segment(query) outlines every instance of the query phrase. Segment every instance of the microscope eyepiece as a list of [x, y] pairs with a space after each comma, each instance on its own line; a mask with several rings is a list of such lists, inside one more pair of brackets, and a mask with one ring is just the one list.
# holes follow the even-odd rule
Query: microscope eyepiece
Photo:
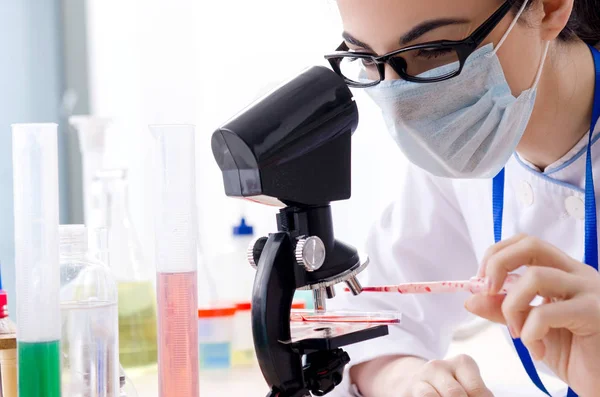
[[212, 139], [213, 154], [222, 172], [227, 196], [246, 197], [259, 202], [304, 205], [319, 205], [350, 198], [350, 176], [351, 136], [358, 123], [358, 111], [351, 92], [343, 80], [331, 70], [320, 66], [310, 68], [285, 83], [235, 116], [214, 132]]

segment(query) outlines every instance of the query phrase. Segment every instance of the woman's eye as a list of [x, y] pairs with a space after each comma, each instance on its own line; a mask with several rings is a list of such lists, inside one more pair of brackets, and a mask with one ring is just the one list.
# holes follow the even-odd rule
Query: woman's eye
[[423, 50], [418, 50], [417, 55], [417, 56], [422, 57], [428, 59], [433, 59], [448, 55], [454, 52], [453, 51], [452, 49], [421, 49]]
[[362, 63], [364, 67], [372, 67], [376, 64], [375, 63], [372, 59], [365, 58], [362, 58]]
[[356, 62], [360, 62], [361, 63], [363, 67], [367, 68], [368, 67], [372, 67], [376, 64], [375, 63], [372, 59], [368, 58], [358, 57], [347, 57], [347, 61], [350, 63]]
[[359, 56], [359, 54], [362, 55], [367, 55], [367, 51], [354, 50], [350, 50], [351, 54], [352, 53], [356, 52], [357, 56], [350, 56], [346, 58], [347, 62], [352, 63], [357, 61], [361, 63], [363, 67], [372, 66], [376, 63], [369, 57]]

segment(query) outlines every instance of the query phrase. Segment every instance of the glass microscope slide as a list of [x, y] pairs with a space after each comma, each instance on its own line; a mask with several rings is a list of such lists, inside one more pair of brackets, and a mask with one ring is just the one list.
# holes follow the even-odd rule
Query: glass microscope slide
[[397, 312], [364, 312], [342, 311], [332, 311], [324, 313], [318, 313], [307, 311], [297, 311], [293, 310], [290, 315], [290, 321], [293, 322], [318, 323], [350, 323], [373, 324], [398, 324], [401, 322], [402, 314]]

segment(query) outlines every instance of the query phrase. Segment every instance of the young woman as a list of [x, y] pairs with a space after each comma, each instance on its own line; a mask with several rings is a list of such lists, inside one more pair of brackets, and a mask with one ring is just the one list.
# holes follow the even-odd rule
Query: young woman
[[[600, 175], [600, 146], [594, 144], [600, 134], [600, 52], [594, 48], [600, 41], [600, 0], [337, 0], [344, 27], [344, 40], [336, 52], [327, 56], [332, 66], [351, 87], [364, 88], [381, 109], [393, 137], [413, 165], [408, 170], [402, 196], [388, 208], [373, 229], [368, 244], [371, 261], [364, 283], [376, 285], [415, 281], [466, 279], [478, 273], [489, 280], [489, 293], [468, 298], [457, 295], [423, 296], [362, 294], [342, 304], [355, 310], [400, 310], [411, 320], [403, 327], [391, 327], [389, 336], [350, 347], [352, 363], [347, 386], [338, 388], [340, 395], [423, 397], [470, 397], [491, 396], [473, 360], [466, 356], [441, 361], [452, 338], [453, 328], [466, 318], [467, 311], [507, 325], [526, 371], [540, 390], [546, 391], [535, 370], [540, 361], [571, 387], [569, 395], [600, 396], [600, 285], [595, 196], [594, 175]], [[518, 272], [523, 275], [507, 296], [496, 295], [508, 273]], [[545, 298], [540, 306], [529, 306], [536, 295]]]

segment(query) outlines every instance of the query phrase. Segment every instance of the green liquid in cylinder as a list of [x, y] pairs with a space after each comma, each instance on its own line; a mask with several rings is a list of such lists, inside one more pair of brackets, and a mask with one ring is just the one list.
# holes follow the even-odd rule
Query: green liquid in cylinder
[[60, 355], [60, 341], [52, 341], [50, 342], [18, 342], [18, 393], [19, 397], [61, 397]]
[[157, 363], [157, 326], [155, 289], [152, 281], [132, 282], [118, 282], [119, 340], [119, 354], [120, 364], [127, 368], [143, 367]]

